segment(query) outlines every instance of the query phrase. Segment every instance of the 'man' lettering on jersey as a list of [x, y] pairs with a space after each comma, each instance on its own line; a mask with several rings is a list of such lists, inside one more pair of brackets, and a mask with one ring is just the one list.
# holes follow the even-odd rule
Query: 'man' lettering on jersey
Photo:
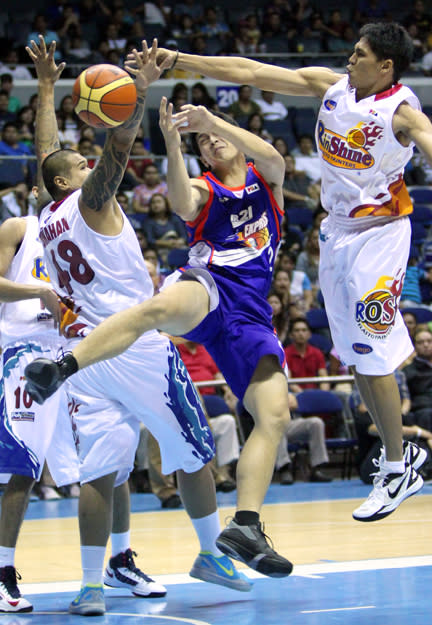
[[39, 235], [42, 243], [45, 247], [48, 243], [48, 242], [53, 240], [62, 234], [70, 229], [69, 225], [64, 217], [60, 219], [53, 222], [53, 223], [43, 227], [40, 231]]

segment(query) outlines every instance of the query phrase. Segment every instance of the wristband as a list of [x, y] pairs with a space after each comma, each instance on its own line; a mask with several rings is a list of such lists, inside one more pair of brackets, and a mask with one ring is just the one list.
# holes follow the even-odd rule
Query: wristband
[[170, 69], [170, 71], [173, 70], [177, 62], [179, 54], [179, 50], [177, 50], [176, 53], [173, 64], [172, 65]]

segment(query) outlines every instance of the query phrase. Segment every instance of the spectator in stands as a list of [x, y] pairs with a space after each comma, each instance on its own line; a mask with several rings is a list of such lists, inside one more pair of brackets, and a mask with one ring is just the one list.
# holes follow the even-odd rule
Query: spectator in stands
[[0, 219], [0, 224], [8, 218], [17, 217], [23, 217], [29, 215], [35, 214], [29, 200], [29, 190], [27, 184], [22, 182], [13, 187], [7, 187], [1, 190], [0, 191], [0, 208], [1, 212]]
[[0, 93], [0, 130], [2, 130], [5, 124], [9, 122], [14, 123], [16, 120], [16, 114], [11, 112], [8, 110], [9, 104], [9, 95], [7, 91], [3, 90]]
[[256, 101], [259, 106], [261, 110], [262, 115], [265, 121], [282, 120], [286, 118], [288, 114], [288, 110], [282, 102], [278, 100], [275, 100], [275, 96], [274, 92], [261, 90], [261, 98], [257, 99]]
[[219, 108], [215, 99], [211, 96], [203, 82], [197, 82], [192, 85], [191, 92], [191, 103], [196, 106], [204, 106], [212, 111], [219, 111]]
[[120, 29], [119, 25], [113, 22], [107, 24], [105, 31], [105, 36], [108, 42], [110, 50], [114, 50], [118, 53], [119, 57], [123, 57], [127, 40], [126, 36], [120, 34]]
[[167, 197], [160, 193], [154, 193], [149, 200], [149, 206], [148, 217], [144, 224], [144, 230], [150, 245], [154, 245], [162, 261], [166, 263], [169, 250], [177, 248], [187, 248], [187, 233], [183, 222], [178, 216], [172, 213], [169, 201]]
[[245, 122], [250, 115], [262, 112], [259, 106], [252, 98], [252, 90], [250, 86], [246, 85], [240, 85], [238, 91], [238, 100], [231, 105], [229, 109], [229, 113], [235, 120]]
[[[296, 378], [313, 377], [324, 377], [328, 376], [324, 354], [317, 348], [308, 343], [312, 333], [308, 322], [302, 317], [291, 319], [290, 326], [290, 337], [293, 342], [284, 349], [290, 374], [290, 377]], [[319, 384], [315, 382], [310, 383], [290, 384], [290, 391], [297, 393], [308, 388], [320, 388], [323, 390], [329, 390], [330, 386], [328, 382]]]
[[248, 117], [246, 125], [246, 129], [250, 132], [272, 144], [273, 138], [270, 133], [265, 129], [264, 124], [264, 119], [260, 113], [253, 113]]
[[308, 277], [311, 283], [315, 300], [319, 287], [319, 278], [318, 271], [320, 251], [319, 246], [319, 228], [314, 226], [309, 231], [306, 236], [304, 244], [304, 248], [297, 258], [296, 269], [305, 273]]
[[278, 270], [284, 271], [288, 274], [290, 283], [290, 299], [291, 305], [295, 305], [295, 307], [299, 313], [304, 315], [312, 306], [314, 302], [312, 289], [310, 281], [305, 273], [295, 268], [297, 256], [292, 252], [282, 250], [278, 256], [276, 265]]
[[45, 41], [47, 47], [54, 41], [57, 43], [57, 48], [54, 54], [54, 58], [58, 63], [61, 59], [61, 55], [60, 51], [61, 45], [61, 39], [55, 31], [48, 29], [47, 21], [45, 16], [43, 13], [39, 13], [34, 18], [31, 31], [27, 37], [27, 46], [31, 47], [31, 41], [39, 41], [38, 37], [42, 35]]
[[174, 3], [173, 10], [173, 17], [178, 19], [179, 16], [186, 14], [190, 16], [194, 21], [195, 25], [201, 22], [203, 17], [203, 4], [198, 0], [183, 0], [183, 2], [178, 2]]
[[283, 185], [284, 205], [285, 212], [291, 207], [303, 207], [312, 209], [316, 209], [320, 196], [320, 184], [315, 182], [303, 171], [296, 170], [296, 160], [294, 154], [288, 154], [284, 156], [285, 164], [285, 176]]
[[287, 143], [283, 136], [278, 136], [273, 139], [273, 140], [272, 144], [279, 153], [284, 157], [289, 154], [289, 148]]
[[272, 324], [276, 331], [278, 337], [283, 346], [285, 346], [289, 339], [289, 310], [284, 305], [281, 297], [275, 290], [271, 290], [267, 296], [267, 300], [272, 309]]
[[[12, 159], [0, 159], [0, 185], [13, 186], [23, 182], [27, 182], [31, 169], [27, 158], [16, 158]], [[18, 135], [18, 129], [15, 123], [11, 122], [7, 122], [3, 127], [1, 135], [0, 148], [0, 155], [12, 157], [26, 157], [30, 156], [34, 153], [26, 144], [19, 142]]]
[[9, 97], [8, 111], [16, 115], [21, 108], [21, 104], [20, 100], [16, 97], [12, 95], [13, 86], [13, 77], [11, 73], [2, 73], [0, 76], [0, 91], [5, 91], [8, 93]]
[[34, 128], [35, 115], [33, 109], [28, 105], [22, 107], [18, 112], [16, 118], [16, 122], [18, 129], [19, 141], [25, 144], [32, 149], [34, 144], [34, 140], [35, 126]]
[[290, 311], [291, 304], [290, 289], [290, 280], [288, 272], [279, 268], [275, 268], [273, 275], [272, 288], [275, 293], [279, 296], [282, 302], [283, 306], [286, 310]]
[[58, 110], [56, 112], [57, 120], [59, 128], [59, 137], [63, 147], [72, 145], [78, 143], [80, 136], [80, 129], [83, 124], [78, 116], [75, 112], [72, 97], [71, 95], [65, 95], [61, 100]]
[[412, 10], [405, 18], [403, 22], [404, 26], [408, 28], [412, 24], [416, 24], [419, 38], [425, 42], [427, 41], [432, 29], [432, 16], [426, 9], [423, 0], [415, 0]]
[[411, 398], [411, 410], [413, 414], [415, 423], [429, 431], [432, 429], [432, 334], [428, 328], [418, 328], [415, 334], [414, 341], [414, 346], [416, 351], [416, 355], [412, 363], [402, 369], [405, 374]]
[[299, 147], [292, 151], [295, 156], [297, 170], [305, 172], [313, 182], [318, 182], [321, 178], [319, 159], [318, 155], [314, 148], [314, 139], [309, 135], [303, 135], [299, 137], [298, 146]]
[[0, 64], [0, 74], [7, 73], [11, 74], [14, 80], [31, 80], [33, 77], [31, 73], [24, 65], [20, 65], [18, 49], [16, 48], [10, 48], [6, 53], [4, 58]]
[[146, 166], [150, 164], [154, 164], [150, 154], [144, 145], [142, 139], [137, 136], [131, 148], [130, 158], [127, 165], [125, 175], [121, 186], [130, 190], [131, 190], [138, 185], [144, 183], [144, 171]]
[[354, 21], [360, 26], [369, 22], [376, 21], [391, 20], [391, 16], [389, 4], [387, 0], [357, 0], [356, 9], [354, 15]]
[[102, 153], [102, 147], [92, 142], [91, 138], [85, 137], [81, 137], [77, 145], [77, 149], [79, 153], [87, 159], [88, 166], [92, 169], [95, 165], [99, 157]]
[[200, 27], [200, 31], [208, 38], [217, 37], [221, 40], [221, 46], [226, 39], [231, 35], [230, 30], [228, 25], [218, 16], [218, 12], [214, 6], [207, 6], [204, 10], [204, 16], [203, 21]]
[[241, 20], [237, 26], [237, 30], [233, 45], [233, 50], [235, 53], [247, 56], [265, 52], [266, 48], [265, 44], [261, 42], [260, 37], [258, 40], [252, 35], [247, 23], [245, 20]]
[[430, 42], [427, 47], [427, 50], [421, 60], [421, 68], [425, 76], [431, 76], [432, 74], [432, 42]]
[[139, 213], [148, 213], [150, 200], [153, 194], [157, 193], [166, 196], [168, 191], [166, 182], [162, 180], [159, 172], [155, 164], [151, 163], [144, 167], [142, 175], [143, 179], [143, 183], [139, 184], [134, 190], [132, 201], [134, 212]]
[[[186, 136], [181, 134], [181, 149], [188, 174], [191, 178], [195, 178], [200, 176], [202, 172], [200, 166], [199, 161], [194, 155], [189, 153], [189, 148]], [[166, 178], [168, 166], [168, 161], [167, 157], [164, 157], [161, 163], [161, 175]]]

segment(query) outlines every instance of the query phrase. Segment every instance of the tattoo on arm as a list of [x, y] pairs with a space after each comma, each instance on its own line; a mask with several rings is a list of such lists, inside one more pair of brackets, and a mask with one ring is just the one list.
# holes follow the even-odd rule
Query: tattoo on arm
[[100, 211], [105, 203], [114, 196], [123, 178], [129, 158], [130, 151], [143, 117], [145, 98], [142, 94], [137, 99], [136, 109], [131, 117], [122, 125], [108, 131], [102, 155], [97, 165], [88, 176], [82, 187], [82, 199], [87, 207], [96, 211]]

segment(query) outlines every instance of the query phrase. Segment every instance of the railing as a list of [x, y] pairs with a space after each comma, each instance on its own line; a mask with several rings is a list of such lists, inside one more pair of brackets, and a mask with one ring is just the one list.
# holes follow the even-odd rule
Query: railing
[[[341, 383], [345, 382], [354, 383], [355, 379], [353, 375], [342, 375], [338, 376], [309, 377], [288, 378], [288, 385], [294, 384], [311, 383]], [[195, 384], [198, 388], [202, 387], [215, 386], [222, 386], [228, 383], [223, 379], [214, 379], [214, 380], [195, 382]]]

